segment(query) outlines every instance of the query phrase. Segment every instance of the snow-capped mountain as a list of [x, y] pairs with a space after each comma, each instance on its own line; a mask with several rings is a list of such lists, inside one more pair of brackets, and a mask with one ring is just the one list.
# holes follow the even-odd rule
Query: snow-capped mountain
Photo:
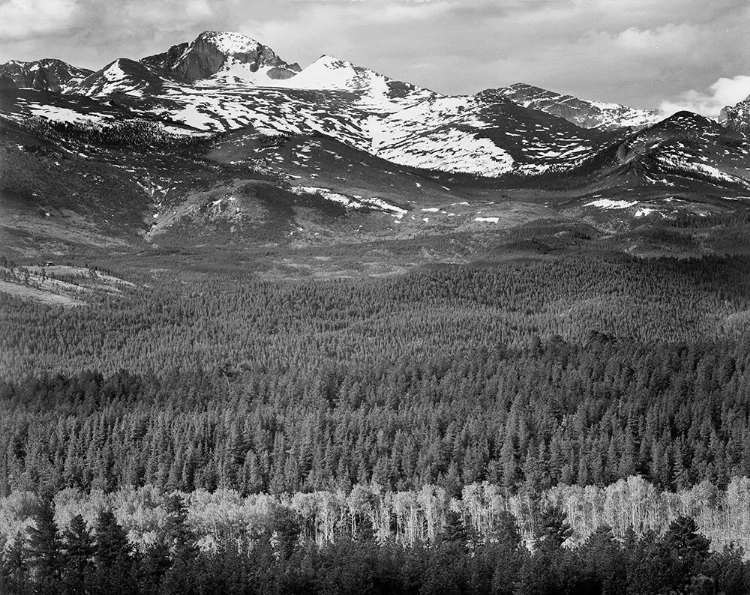
[[585, 128], [597, 128], [603, 130], [613, 130], [625, 127], [643, 128], [657, 122], [660, 118], [658, 112], [651, 110], [641, 110], [617, 104], [585, 100], [568, 95], [564, 95], [522, 83], [518, 83], [508, 87], [492, 90], [496, 94], [524, 107], [539, 110], [563, 118], [576, 125]]
[[722, 109], [719, 120], [724, 125], [735, 130], [746, 132], [750, 132], [750, 96], [733, 106], [727, 106]]
[[141, 62], [145, 65], [156, 70], [160, 70], [170, 76], [189, 83], [209, 79], [218, 82], [235, 82], [242, 81], [257, 84], [267, 84], [292, 77], [301, 70], [298, 64], [288, 64], [275, 54], [272, 49], [246, 36], [237, 33], [219, 32], [204, 32], [191, 42], [173, 46], [167, 52], [143, 58]]
[[30, 62], [11, 61], [0, 66], [0, 87], [13, 88], [31, 88], [43, 91], [63, 92], [90, 75], [92, 71], [76, 67], [57, 59], [44, 59]]
[[[177, 44], [165, 52], [135, 61], [122, 57], [82, 80], [69, 77], [67, 86], [60, 87], [68, 100], [29, 96], [19, 97], [5, 116], [20, 122], [30, 116], [107, 126], [112, 119], [143, 118], [181, 129], [186, 134], [203, 135], [244, 129], [265, 135], [322, 135], [400, 166], [494, 178], [508, 176], [527, 178], [562, 174], [601, 162], [606, 172], [622, 167], [622, 162], [609, 163], [606, 158], [617, 144], [616, 155], [630, 154], [626, 144], [649, 147], [634, 151], [675, 171], [687, 168], [710, 178], [716, 166], [706, 163], [708, 153], [724, 151], [720, 166], [734, 168], [726, 177], [712, 176], [727, 183], [748, 178], [747, 170], [731, 164], [734, 157], [743, 162], [745, 137], [723, 144], [710, 126], [684, 118], [671, 118], [669, 126], [680, 128], [686, 142], [661, 137], [647, 142], [633, 131], [649, 131], [658, 120], [655, 112], [578, 99], [522, 84], [484, 91], [473, 96], [447, 96], [393, 79], [366, 68], [325, 55], [303, 70], [284, 61], [270, 48], [242, 34], [205, 32], [189, 43]], [[690, 139], [690, 128], [699, 127], [702, 146]], [[716, 151], [706, 149], [705, 143], [722, 145]], [[73, 99], [84, 95], [92, 102], [84, 104]], [[5, 65], [7, 71], [17, 66]]]
[[[582, 217], [607, 233], [673, 217], [680, 212], [699, 216], [741, 208], [750, 198], [750, 144], [742, 126], [747, 101], [725, 111], [725, 126], [690, 113], [680, 113], [660, 122], [653, 112], [582, 100], [523, 85], [450, 97], [324, 54], [305, 69], [283, 61], [273, 50], [243, 35], [207, 32], [192, 41], [140, 60], [121, 58], [92, 73], [50, 61], [24, 64], [12, 62], [0, 67], [0, 151], [3, 174], [0, 179], [0, 248], [20, 249], [2, 239], [24, 237], [24, 253], [37, 253], [40, 246], [78, 245], [145, 248], [151, 242], [185, 246], [238, 245], [299, 247], [411, 238], [457, 232], [471, 236], [539, 219], [562, 218], [565, 225]], [[556, 230], [554, 242], [567, 242]]]
[[356, 102], [376, 113], [389, 113], [410, 106], [422, 101], [437, 98], [438, 94], [405, 82], [396, 81], [374, 71], [324, 54], [317, 60], [298, 74], [277, 84], [281, 87], [314, 90], [342, 91], [354, 94]]

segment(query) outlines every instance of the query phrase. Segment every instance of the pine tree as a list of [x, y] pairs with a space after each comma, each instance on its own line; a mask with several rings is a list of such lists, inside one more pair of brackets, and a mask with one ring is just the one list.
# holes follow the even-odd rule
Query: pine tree
[[132, 567], [131, 548], [124, 530], [117, 520], [111, 508], [100, 512], [97, 518], [95, 529], [95, 546], [94, 559], [96, 567], [95, 577], [95, 584], [97, 589], [103, 592], [115, 592], [122, 595], [126, 595], [136, 592], [137, 588], [132, 573]]
[[0, 592], [16, 595], [26, 595], [31, 593], [31, 584], [29, 580], [29, 568], [23, 535], [19, 534], [15, 537], [12, 546], [0, 551], [0, 588]]
[[567, 514], [558, 506], [550, 506], [543, 511], [538, 528], [535, 533], [536, 545], [541, 549], [559, 549], [566, 540], [572, 535], [573, 531], [567, 520]]
[[274, 511], [272, 528], [274, 532], [276, 541], [276, 549], [279, 555], [282, 560], [288, 560], [296, 548], [302, 528], [299, 516], [294, 510], [283, 506], [278, 508]]
[[43, 498], [34, 516], [34, 525], [28, 528], [29, 538], [28, 542], [29, 556], [29, 564], [34, 580], [42, 591], [46, 593], [52, 593], [57, 592], [60, 581], [61, 559], [61, 547], [57, 524], [54, 518], [54, 506], [50, 498]]
[[92, 567], [95, 548], [93, 538], [81, 514], [74, 516], [68, 527], [63, 533], [63, 558], [64, 562], [63, 579], [67, 592], [72, 593], [84, 593], [87, 573]]
[[449, 509], [445, 514], [445, 520], [441, 537], [441, 542], [461, 546], [466, 546], [467, 540], [467, 532], [462, 515], [458, 512]]
[[166, 541], [173, 553], [174, 558], [190, 559], [196, 555], [197, 551], [195, 534], [189, 527], [187, 523], [188, 511], [183, 499], [179, 494], [173, 494], [167, 498], [165, 505], [167, 516], [164, 531]]
[[709, 553], [710, 541], [704, 536], [698, 533], [695, 521], [691, 517], [681, 516], [672, 522], [661, 540], [671, 562], [673, 581], [676, 586], [686, 584], [692, 576], [696, 575], [707, 558]]

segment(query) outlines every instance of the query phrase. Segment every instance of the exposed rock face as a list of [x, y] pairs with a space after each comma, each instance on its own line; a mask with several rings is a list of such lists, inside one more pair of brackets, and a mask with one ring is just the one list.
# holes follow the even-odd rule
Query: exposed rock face
[[744, 132], [750, 132], [750, 96], [734, 106], [727, 106], [721, 110], [719, 122], [728, 128]]
[[68, 87], [90, 75], [92, 71], [75, 67], [60, 60], [54, 59], [43, 59], [38, 61], [29, 62], [11, 61], [0, 66], [0, 86], [7, 88], [32, 88], [43, 91], [62, 92]]
[[289, 79], [302, 69], [296, 64], [288, 64], [278, 57], [272, 49], [248, 37], [234, 33], [204, 32], [191, 43], [184, 43], [171, 47], [167, 52], [147, 57], [140, 61], [145, 65], [163, 70], [168, 74], [187, 82], [193, 82], [210, 77], [218, 72], [229, 63], [243, 65], [251, 72], [257, 72], [262, 69], [266, 69], [266, 76], [272, 79]]
[[641, 128], [653, 124], [660, 119], [658, 113], [654, 111], [636, 109], [617, 104], [598, 102], [580, 99], [570, 95], [564, 95], [522, 83], [518, 83], [508, 87], [482, 92], [495, 94], [524, 107], [539, 110], [565, 119], [574, 124], [583, 128], [597, 128], [603, 130], [612, 130], [625, 127]]

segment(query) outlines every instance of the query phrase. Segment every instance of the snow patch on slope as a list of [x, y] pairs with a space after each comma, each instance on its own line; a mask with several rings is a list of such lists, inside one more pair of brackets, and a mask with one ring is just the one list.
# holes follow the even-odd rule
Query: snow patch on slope
[[594, 201], [587, 203], [583, 206], [592, 206], [604, 209], [623, 209], [631, 207], [639, 203], [636, 201], [615, 200], [607, 199], [599, 199]]
[[28, 103], [27, 106], [31, 114], [38, 117], [42, 117], [55, 122], [84, 123], [88, 124], [95, 123], [101, 123], [106, 120], [112, 120], [113, 116], [102, 114], [81, 113], [65, 107]]
[[437, 131], [420, 136], [380, 151], [378, 155], [397, 164], [421, 168], [434, 169], [450, 172], [459, 172], [487, 176], [498, 176], [513, 171], [513, 159], [508, 153], [486, 138], [479, 138], [473, 134], [454, 129], [444, 131]]

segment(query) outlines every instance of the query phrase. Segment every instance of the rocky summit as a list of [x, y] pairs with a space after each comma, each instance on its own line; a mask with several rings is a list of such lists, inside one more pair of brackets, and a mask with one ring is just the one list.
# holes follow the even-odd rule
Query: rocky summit
[[721, 123], [730, 128], [747, 133], [750, 132], [750, 96], [745, 99], [734, 106], [727, 106], [722, 109], [719, 119]]
[[289, 79], [301, 70], [298, 64], [288, 64], [278, 57], [272, 49], [248, 37], [236, 33], [214, 32], [204, 32], [191, 42], [172, 46], [167, 52], [143, 58], [141, 62], [147, 66], [160, 70], [183, 81], [191, 83], [222, 73], [226, 75], [234, 74], [244, 78], [254, 75], [259, 78], [263, 75], [272, 80]]

